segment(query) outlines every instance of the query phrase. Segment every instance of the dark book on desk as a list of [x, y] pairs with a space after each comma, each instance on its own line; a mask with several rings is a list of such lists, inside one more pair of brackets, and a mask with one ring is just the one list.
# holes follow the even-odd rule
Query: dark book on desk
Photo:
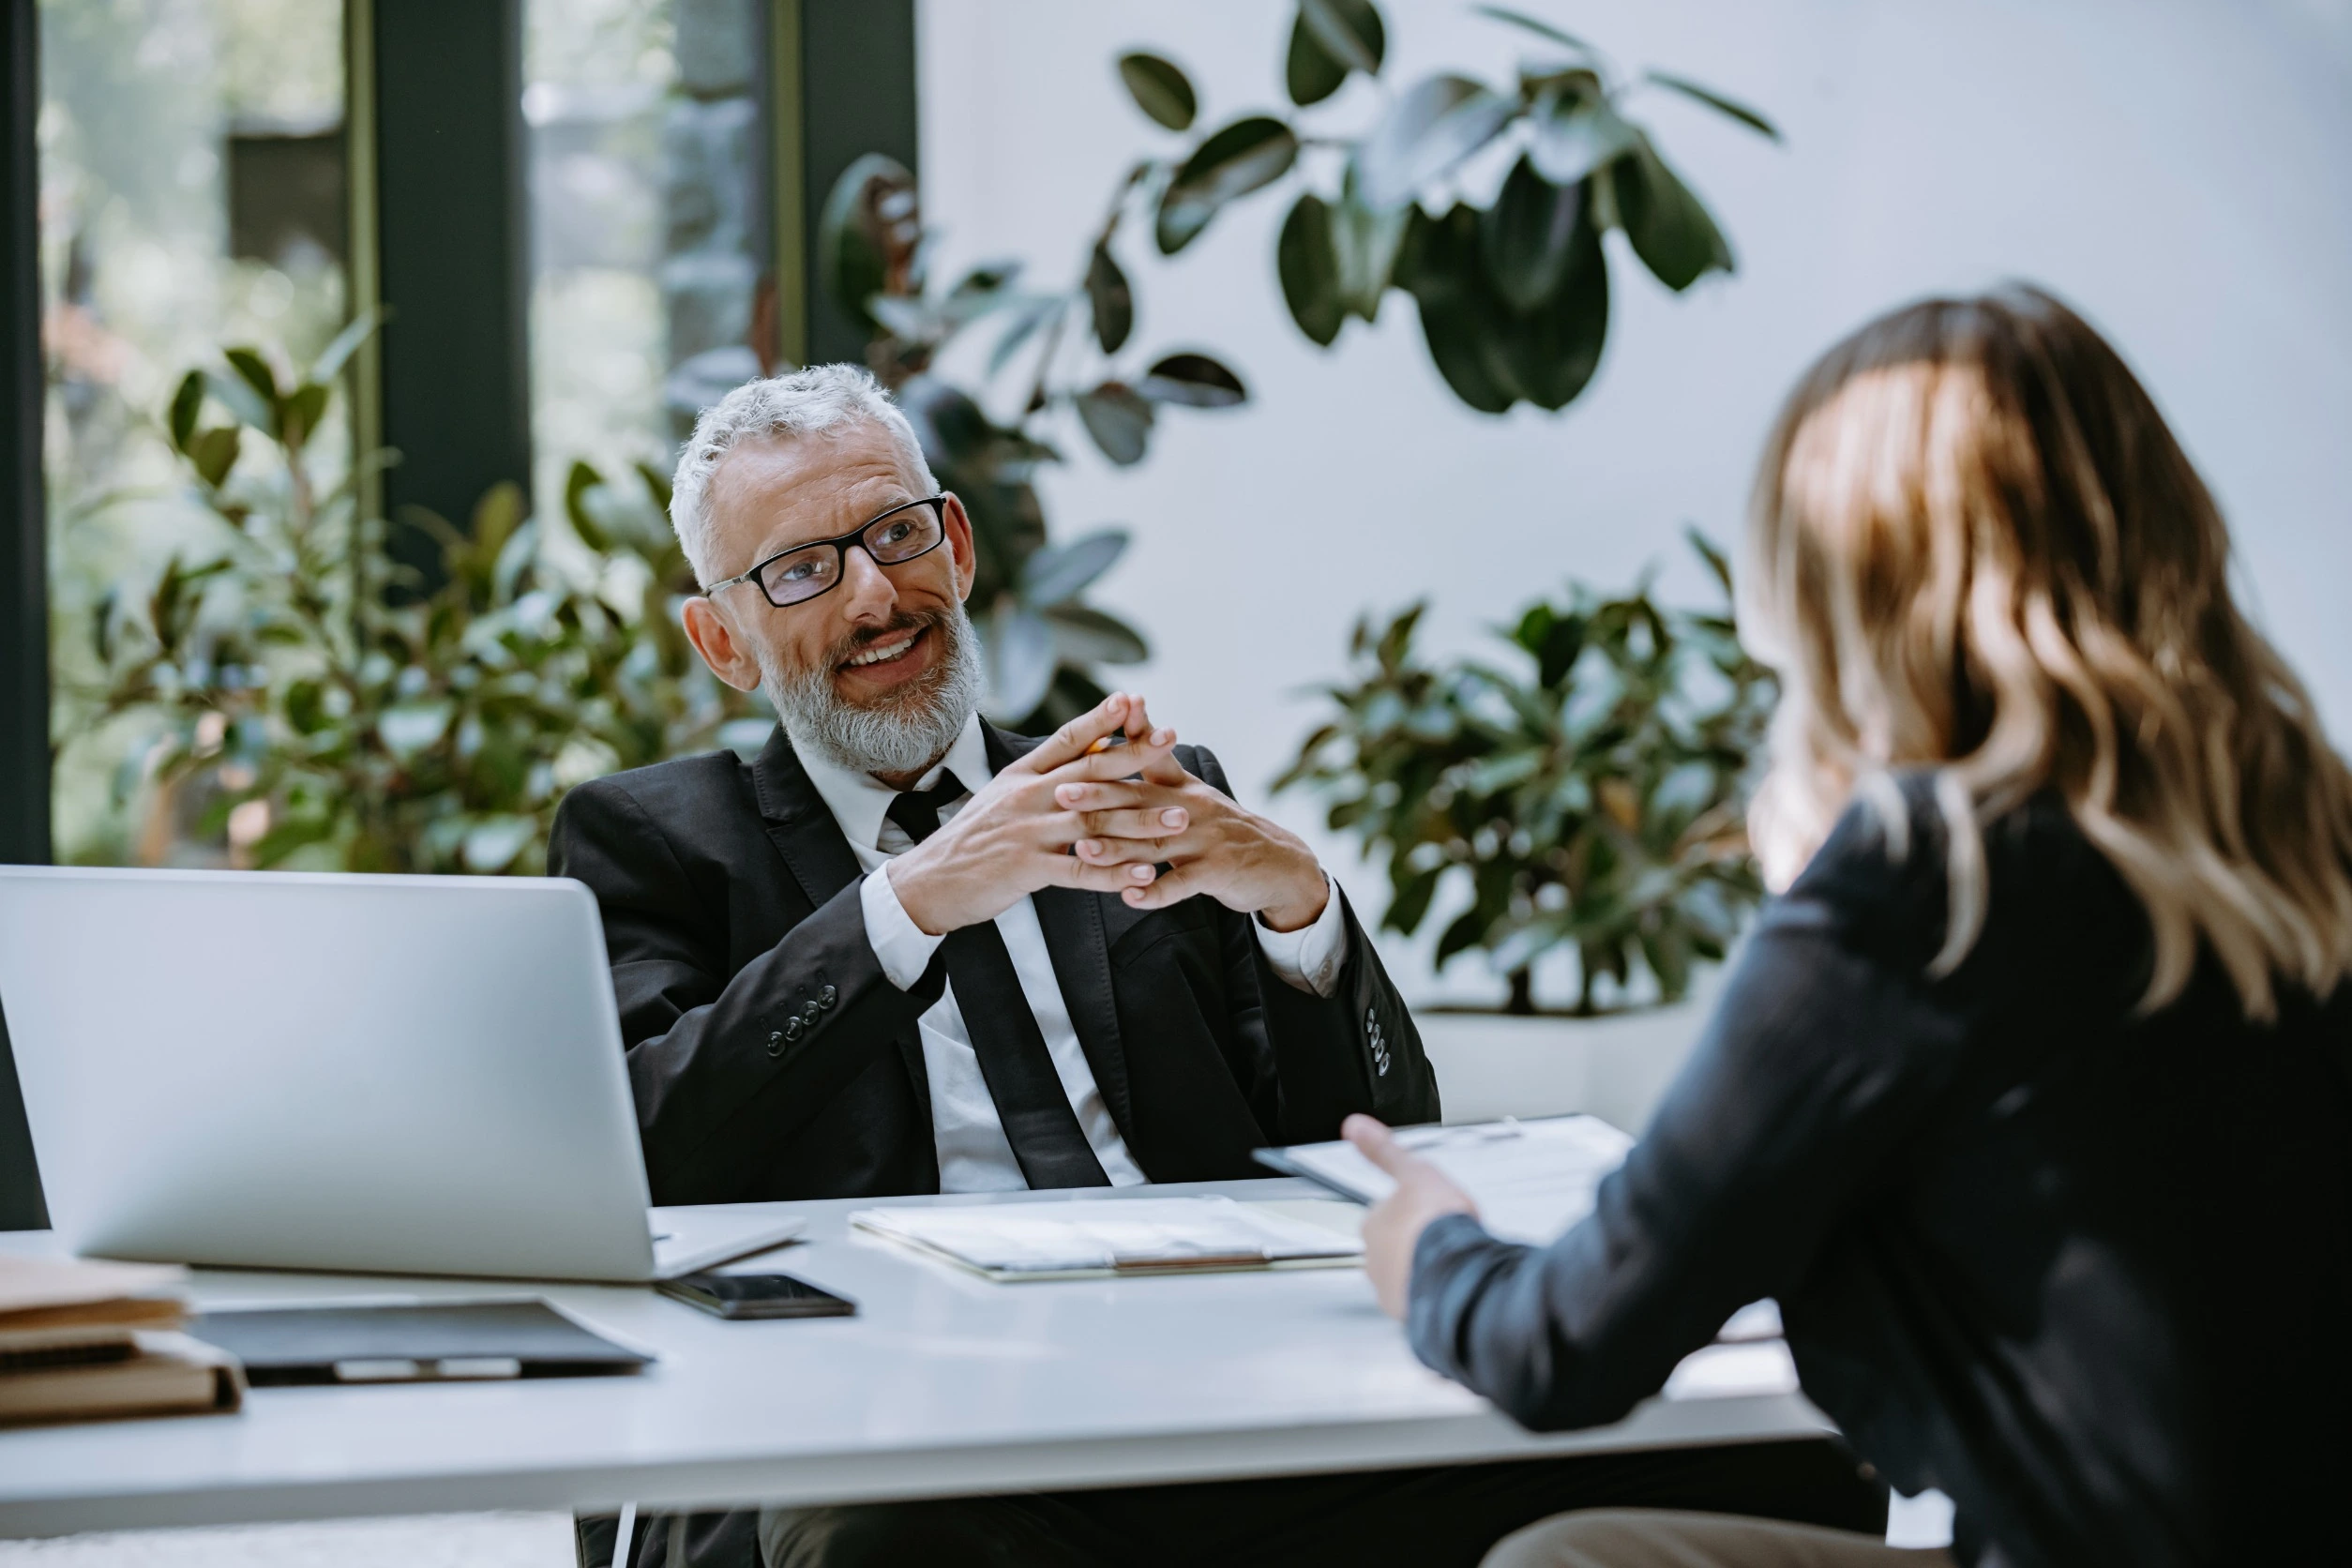
[[253, 1385], [453, 1380], [625, 1374], [636, 1372], [654, 1358], [606, 1340], [538, 1299], [487, 1302], [252, 1309], [203, 1314], [189, 1321], [188, 1334], [236, 1355]]

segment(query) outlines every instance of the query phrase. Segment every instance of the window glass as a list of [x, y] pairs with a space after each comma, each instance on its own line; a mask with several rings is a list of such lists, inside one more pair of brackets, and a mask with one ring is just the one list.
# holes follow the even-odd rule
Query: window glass
[[666, 473], [697, 411], [735, 384], [761, 372], [775, 336], [767, 274], [772, 244], [765, 188], [764, 26], [757, 0], [526, 0], [524, 117], [530, 129], [533, 425], [540, 506], [558, 506], [569, 463], [582, 458], [611, 475], [641, 461]]
[[[219, 362], [221, 347], [249, 343], [282, 364], [308, 362], [339, 328], [346, 304], [341, 0], [40, 0], [39, 209], [53, 637], [52, 657], [61, 734], [86, 742], [74, 704], [98, 674], [88, 638], [92, 606], [115, 586], [150, 582], [170, 552], [219, 554], [216, 521], [189, 499], [164, 432], [163, 407], [187, 369]], [[174, 824], [131, 821], [143, 796], [115, 776], [115, 746], [68, 744], [60, 752], [54, 785], [54, 833], [61, 860], [136, 859], [142, 840], [175, 841]], [[339, 427], [321, 432], [316, 450], [330, 477], [347, 462], [347, 437]]]

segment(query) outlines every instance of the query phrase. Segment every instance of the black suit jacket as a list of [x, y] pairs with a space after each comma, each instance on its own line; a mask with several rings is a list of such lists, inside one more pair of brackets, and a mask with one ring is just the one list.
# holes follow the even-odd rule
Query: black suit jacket
[[[934, 1192], [940, 1184], [917, 1020], [942, 994], [942, 958], [908, 991], [890, 982], [867, 941], [852, 849], [779, 728], [755, 763], [717, 752], [607, 776], [573, 789], [558, 811], [549, 852], [551, 872], [581, 880], [599, 900], [654, 1199], [671, 1204]], [[1265, 962], [1250, 920], [1199, 896], [1161, 911], [1137, 911], [1108, 895], [1048, 888], [1033, 900], [1077, 1033], [1111, 1116], [1139, 1167], [1154, 1182], [1255, 1176], [1254, 1147], [1334, 1138], [1345, 1114], [1364, 1110], [1396, 1124], [1438, 1117], [1438, 1091], [1411, 1018], [1349, 910], [1347, 959], [1333, 998], [1321, 1001], [1279, 980]], [[1214, 788], [1230, 792], [1214, 756], [1197, 747], [1179, 747], [1178, 761]], [[1038, 743], [987, 729], [990, 765], [1000, 768]]]

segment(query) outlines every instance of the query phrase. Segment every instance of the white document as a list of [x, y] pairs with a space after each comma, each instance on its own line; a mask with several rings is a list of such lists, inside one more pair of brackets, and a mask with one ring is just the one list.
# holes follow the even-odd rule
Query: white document
[[1349, 1265], [1361, 1258], [1362, 1242], [1322, 1226], [1221, 1196], [878, 1208], [852, 1212], [849, 1224], [997, 1279], [1015, 1280], [1133, 1274]]
[[[1621, 1163], [1636, 1139], [1609, 1123], [1586, 1114], [1449, 1127], [1421, 1126], [1398, 1129], [1395, 1137], [1405, 1148], [1431, 1161], [1473, 1199], [1486, 1230], [1500, 1239], [1541, 1245], [1549, 1244], [1591, 1211], [1600, 1181]], [[1257, 1152], [1259, 1160], [1272, 1168], [1306, 1178], [1360, 1201], [1375, 1204], [1394, 1190], [1395, 1181], [1343, 1140]]]

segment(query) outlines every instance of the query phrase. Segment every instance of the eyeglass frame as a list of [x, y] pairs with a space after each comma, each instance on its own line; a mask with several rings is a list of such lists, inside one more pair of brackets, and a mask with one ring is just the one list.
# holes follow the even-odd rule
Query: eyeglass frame
[[[789, 609], [810, 603], [831, 592], [846, 580], [846, 554], [852, 544], [865, 550], [878, 568], [905, 565], [936, 550], [947, 539], [946, 505], [953, 493], [942, 491], [894, 505], [841, 535], [794, 544], [763, 558], [744, 572], [701, 588], [704, 597], [712, 596], [726, 588], [748, 581], [761, 588], [762, 597], [776, 610]], [[776, 602], [758, 575], [768, 565], [787, 556], [827, 546], [835, 549], [838, 569], [831, 583], [812, 595], [782, 604]], [[930, 546], [899, 560], [883, 564], [864, 540], [869, 530], [904, 511], [926, 505], [937, 506], [940, 535]]]

